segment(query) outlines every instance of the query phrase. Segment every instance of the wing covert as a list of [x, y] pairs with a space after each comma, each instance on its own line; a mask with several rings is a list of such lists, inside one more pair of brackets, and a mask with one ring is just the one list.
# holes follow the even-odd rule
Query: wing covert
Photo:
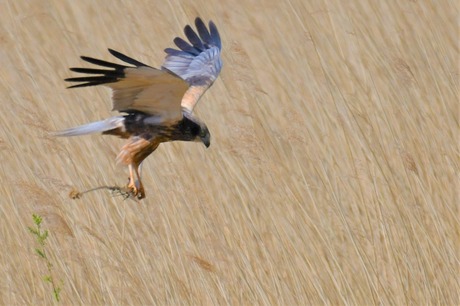
[[188, 24], [184, 29], [184, 33], [189, 42], [187, 42], [179, 37], [175, 37], [174, 42], [179, 49], [165, 48], [167, 55], [163, 64], [162, 68], [172, 72], [187, 82], [191, 87], [184, 97], [182, 103], [182, 107], [184, 111], [191, 113], [201, 96], [212, 84], [217, 78], [222, 68], [221, 49], [221, 41], [219, 33], [215, 25], [211, 20], [209, 23], [209, 30], [200, 18], [195, 18], [196, 33]]
[[70, 88], [103, 85], [110, 87], [113, 91], [112, 97], [113, 109], [121, 112], [138, 111], [157, 116], [159, 122], [179, 120], [182, 118], [181, 105], [182, 97], [189, 87], [187, 82], [165, 70], [156, 69], [140, 62], [112, 49], [108, 49], [111, 54], [121, 60], [134, 66], [128, 66], [112, 63], [89, 57], [81, 56], [84, 61], [110, 69], [81, 68], [69, 68], [74, 72], [90, 74], [91, 76], [69, 78], [65, 81], [81, 83], [68, 87]]

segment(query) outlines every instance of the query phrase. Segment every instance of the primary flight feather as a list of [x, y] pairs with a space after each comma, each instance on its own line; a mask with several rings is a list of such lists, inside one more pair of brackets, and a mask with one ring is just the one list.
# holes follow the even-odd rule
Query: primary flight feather
[[164, 50], [167, 54], [161, 69], [154, 68], [109, 48], [110, 54], [131, 66], [113, 63], [86, 56], [80, 57], [85, 61], [102, 68], [69, 68], [74, 72], [87, 74], [87, 76], [68, 78], [64, 81], [79, 83], [68, 88], [104, 85], [112, 88], [112, 98], [113, 110], [120, 111], [122, 115], [57, 132], [56, 136], [73, 136], [96, 133], [119, 136], [128, 140], [117, 156], [117, 161], [127, 165], [129, 169], [129, 180], [128, 187], [132, 195], [141, 199], [146, 197], [140, 174], [142, 162], [148, 156], [163, 142], [180, 140], [185, 141], [200, 141], [208, 148], [210, 144], [210, 133], [205, 124], [193, 115], [193, 110], [200, 98], [217, 78], [222, 68], [221, 50], [222, 46], [219, 33], [214, 23], [210, 20], [209, 29], [199, 17], [195, 19], [196, 32], [188, 24], [183, 30], [189, 42], [177, 36], [174, 41], [178, 49], [168, 48]]

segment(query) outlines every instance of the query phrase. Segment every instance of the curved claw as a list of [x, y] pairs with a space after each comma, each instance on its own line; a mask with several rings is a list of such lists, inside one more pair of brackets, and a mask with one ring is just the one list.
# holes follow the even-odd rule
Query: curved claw
[[138, 189], [137, 198], [140, 200], [146, 197], [145, 196], [144, 188], [142, 187]]
[[135, 184], [130, 182], [127, 186], [128, 191], [129, 189], [129, 194], [134, 197], [137, 197], [139, 200], [145, 198], [145, 192], [143, 187], [137, 180]]
[[136, 186], [132, 182], [131, 180], [127, 186], [128, 192], [133, 196], [137, 196], [138, 192], [138, 190]]
[[145, 198], [145, 193], [144, 188], [141, 181], [140, 180], [140, 175], [139, 178], [135, 183], [135, 187], [137, 188], [137, 197], [138, 199], [142, 199]]

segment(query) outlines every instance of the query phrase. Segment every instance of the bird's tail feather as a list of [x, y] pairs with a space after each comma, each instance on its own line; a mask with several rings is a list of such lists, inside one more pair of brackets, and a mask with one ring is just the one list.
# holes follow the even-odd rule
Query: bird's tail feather
[[119, 116], [117, 117], [112, 117], [105, 120], [94, 122], [88, 124], [75, 127], [60, 131], [54, 132], [53, 135], [58, 136], [66, 137], [84, 135], [94, 133], [98, 133], [120, 128], [123, 130], [125, 129], [124, 122], [124, 117]]

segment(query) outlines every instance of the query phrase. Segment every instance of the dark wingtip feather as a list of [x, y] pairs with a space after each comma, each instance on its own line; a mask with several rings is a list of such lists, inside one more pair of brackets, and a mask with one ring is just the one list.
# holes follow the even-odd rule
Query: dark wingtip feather
[[109, 48], [108, 50], [112, 55], [121, 60], [125, 62], [133, 65], [137, 67], [146, 66], [144, 67], [149, 67], [149, 66], [130, 57], [126, 56], [126, 55], [114, 50]]
[[198, 16], [195, 20], [195, 25], [197, 29], [198, 33], [205, 44], [210, 45], [212, 42], [211, 36], [205, 24], [201, 18], [199, 17]]
[[184, 32], [186, 36], [195, 49], [199, 49], [197, 50], [202, 51], [205, 49], [203, 43], [200, 38], [192, 28], [190, 25], [188, 25], [184, 28]]
[[209, 23], [209, 29], [200, 17], [196, 17], [195, 20], [196, 31], [189, 25], [184, 26], [184, 32], [189, 42], [179, 37], [174, 38], [173, 42], [177, 47], [185, 53], [181, 54], [179, 50], [174, 51], [174, 49], [170, 48], [165, 49], [165, 52], [169, 55], [175, 55], [182, 56], [186, 53], [197, 56], [202, 52], [214, 46], [215, 46], [221, 49], [221, 41], [219, 33], [215, 25], [211, 20]]
[[117, 77], [109, 76], [97, 76], [95, 77], [80, 77], [66, 78], [65, 81], [68, 82], [85, 82], [83, 83], [70, 86], [67, 88], [73, 88], [82, 87], [93, 86], [110, 83], [117, 82], [118, 78]]
[[[78, 84], [66, 87], [69, 89], [74, 88], [87, 87], [101, 85], [108, 83], [111, 83], [109, 82], [88, 82], [86, 83]], [[111, 81], [114, 82], [116, 81]]]
[[194, 55], [199, 55], [200, 53], [201, 52], [192, 46], [187, 42], [181, 38], [180, 37], [176, 37], [173, 41], [179, 49], [184, 50], [182, 51], [187, 52]]
[[92, 77], [75, 77], [63, 79], [67, 82], [113, 82], [117, 80], [117, 78], [116, 77], [106, 76], [96, 76]]
[[216, 26], [213, 21], [209, 21], [209, 25], [210, 33], [213, 43], [220, 49], [222, 49], [221, 40], [219, 33]]
[[90, 63], [101, 66], [106, 67], [118, 69], [123, 69], [127, 67], [125, 66], [109, 62], [94, 58], [85, 56], [81, 56], [81, 59]]
[[[81, 59], [90, 63], [112, 69], [84, 68], [74, 67], [70, 68], [71, 71], [79, 73], [89, 74], [89, 76], [76, 77], [66, 78], [65, 81], [68, 82], [78, 82], [82, 84], [71, 85], [67, 88], [75, 88], [82, 87], [93, 86], [116, 82], [124, 77], [124, 70], [130, 66], [126, 66], [90, 57], [85, 56], [81, 56]], [[109, 52], [116, 57], [129, 63], [138, 66], [147, 66], [139, 62], [109, 48]]]
[[94, 74], [111, 75], [116, 76], [120, 74], [119, 70], [109, 70], [101, 69], [87, 68], [71, 67], [73, 68], [69, 68], [69, 70], [75, 72], [79, 73]]
[[179, 56], [185, 58], [193, 58], [196, 56], [193, 54], [191, 54], [187, 52], [175, 49], [169, 48], [164, 49], [164, 51], [167, 55], [168, 56]]

